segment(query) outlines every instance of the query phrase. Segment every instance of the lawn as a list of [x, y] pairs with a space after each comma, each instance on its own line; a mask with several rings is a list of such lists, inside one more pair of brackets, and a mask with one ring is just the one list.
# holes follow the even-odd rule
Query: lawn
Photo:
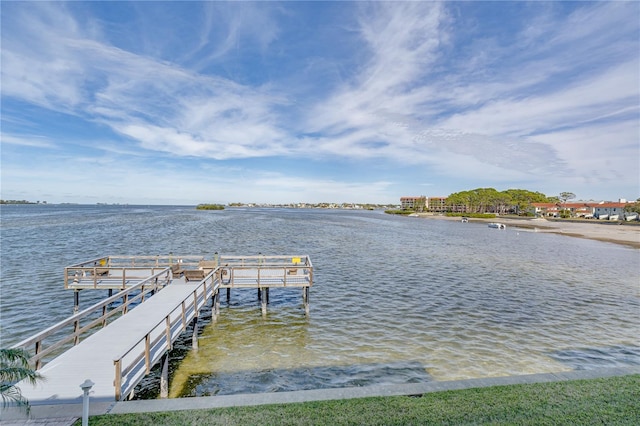
[[383, 397], [258, 406], [130, 414], [106, 415], [90, 417], [90, 425], [315, 425], [388, 425], [425, 424], [506, 424], [529, 425], [578, 425], [583, 424], [640, 425], [640, 374], [610, 378], [533, 384], [502, 386], [430, 393], [418, 396]]

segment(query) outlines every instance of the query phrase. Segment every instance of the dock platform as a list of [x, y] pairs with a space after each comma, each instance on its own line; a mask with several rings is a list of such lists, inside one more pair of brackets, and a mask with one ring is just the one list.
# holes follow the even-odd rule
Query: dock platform
[[155, 364], [162, 362], [161, 397], [165, 397], [168, 389], [168, 354], [177, 338], [191, 325], [193, 346], [197, 348], [198, 319], [200, 311], [210, 303], [214, 317], [219, 314], [220, 289], [227, 289], [227, 298], [232, 288], [256, 288], [265, 314], [269, 287], [286, 287], [301, 288], [305, 309], [308, 314], [309, 290], [313, 282], [313, 267], [308, 256], [216, 256], [210, 261], [201, 256], [108, 256], [65, 267], [64, 288], [74, 291], [74, 306], [78, 311], [80, 291], [109, 290], [109, 295], [104, 300], [13, 346], [25, 349], [32, 355], [30, 362], [46, 380], [33, 386], [23, 381], [17, 384], [23, 395], [33, 404], [79, 403], [82, 399], [83, 392], [79, 385], [88, 379], [94, 382], [90, 398], [100, 401], [117, 401], [130, 397], [136, 386]]

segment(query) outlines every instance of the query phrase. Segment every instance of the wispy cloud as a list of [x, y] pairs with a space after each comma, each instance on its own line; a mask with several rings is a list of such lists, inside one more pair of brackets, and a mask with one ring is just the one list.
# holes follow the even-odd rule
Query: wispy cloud
[[[274, 120], [273, 106], [282, 102], [282, 97], [258, 88], [244, 86], [220, 77], [200, 75], [176, 65], [133, 54], [94, 40], [86, 40], [77, 30], [67, 31], [69, 16], [56, 12], [45, 21], [40, 13], [26, 19], [24, 24], [32, 39], [26, 40], [17, 35], [4, 40], [3, 61], [3, 81], [6, 95], [27, 100], [43, 107], [81, 116], [92, 115], [91, 119], [102, 123], [138, 142], [147, 149], [172, 152], [177, 155], [201, 156], [219, 159], [278, 154], [283, 151], [278, 140], [283, 137]], [[44, 4], [43, 8], [50, 9], [50, 5]], [[42, 57], [42, 52], [52, 52]]]
[[39, 135], [19, 135], [1, 133], [0, 138], [3, 144], [8, 144], [28, 147], [45, 148], [54, 148], [55, 144], [50, 140], [46, 137]]
[[[279, 183], [301, 182], [324, 197], [324, 190], [350, 194], [357, 191], [396, 200], [397, 183], [384, 178], [360, 182], [357, 176], [324, 176], [336, 161], [352, 162], [362, 168], [381, 164], [413, 170], [402, 182], [440, 182], [444, 192], [467, 188], [450, 188], [452, 178], [464, 186], [526, 182], [555, 190], [558, 175], [576, 185], [595, 180], [611, 186], [624, 182], [625, 189], [639, 190], [637, 179], [625, 178], [619, 169], [640, 172], [628, 159], [638, 158], [638, 119], [640, 99], [640, 25], [637, 18], [640, 6], [632, 2], [573, 3], [469, 3], [404, 2], [330, 3], [115, 3], [109, 16], [95, 3], [3, 3], [2, 28], [2, 93], [4, 108], [2, 142], [15, 146], [67, 149], [87, 135], [51, 135], [37, 116], [17, 112], [25, 105], [80, 122], [98, 132], [90, 137], [101, 156], [176, 158], [196, 162], [192, 172], [212, 160], [220, 167], [228, 167], [228, 162], [271, 157], [315, 166], [281, 172], [270, 190], [258, 180], [251, 181], [256, 191], [271, 191]], [[267, 162], [261, 162], [257, 175], [273, 173]], [[586, 157], [586, 151], [601, 152], [602, 163]]]

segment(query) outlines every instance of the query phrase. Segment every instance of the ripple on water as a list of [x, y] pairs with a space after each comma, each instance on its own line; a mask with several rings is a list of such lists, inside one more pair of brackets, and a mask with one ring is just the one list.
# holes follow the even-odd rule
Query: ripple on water
[[[402, 218], [375, 212], [267, 209], [228, 210], [206, 213], [189, 207], [64, 206], [28, 207], [21, 210], [2, 209], [2, 299], [0, 319], [2, 346], [9, 345], [70, 315], [74, 297], [62, 289], [63, 266], [104, 254], [190, 254], [309, 254], [315, 266], [309, 317], [301, 306], [301, 290], [271, 290], [268, 314], [263, 318], [255, 291], [233, 291], [229, 306], [223, 298], [221, 316], [201, 329], [199, 351], [191, 351], [186, 339], [173, 354], [171, 394], [195, 395], [286, 390], [483, 377], [639, 364], [640, 296], [636, 282], [640, 263], [637, 250], [588, 240], [508, 229], [498, 233], [481, 224]], [[80, 305], [85, 307], [106, 294], [83, 292]], [[41, 272], [25, 274], [25, 266], [35, 264]], [[34, 303], [39, 306], [38, 314], [21, 308]], [[151, 378], [142, 386], [157, 387]]]

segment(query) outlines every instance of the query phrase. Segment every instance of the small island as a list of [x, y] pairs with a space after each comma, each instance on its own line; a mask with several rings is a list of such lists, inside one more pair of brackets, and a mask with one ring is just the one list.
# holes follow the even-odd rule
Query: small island
[[200, 204], [196, 206], [197, 211], [198, 210], [224, 210], [224, 205], [218, 204]]
[[47, 202], [45, 201], [39, 201], [35, 202], [24, 200], [8, 200], [0, 199], [0, 204], [47, 204]]

